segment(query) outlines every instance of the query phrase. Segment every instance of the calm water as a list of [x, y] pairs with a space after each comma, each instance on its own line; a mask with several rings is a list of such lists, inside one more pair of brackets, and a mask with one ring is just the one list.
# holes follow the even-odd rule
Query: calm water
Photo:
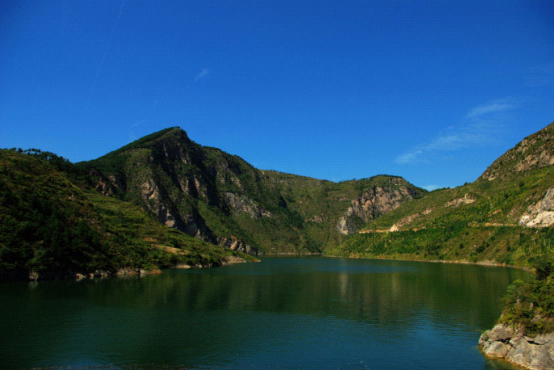
[[501, 313], [501, 298], [510, 282], [527, 274], [519, 270], [493, 267], [412, 262], [359, 260], [308, 257], [304, 258], [264, 258], [263, 262], [200, 270], [169, 270], [160, 275], [140, 278], [0, 284], [0, 369], [58, 368], [133, 369], [416, 369], [512, 369], [505, 364], [485, 361], [476, 346], [481, 331], [491, 327]]

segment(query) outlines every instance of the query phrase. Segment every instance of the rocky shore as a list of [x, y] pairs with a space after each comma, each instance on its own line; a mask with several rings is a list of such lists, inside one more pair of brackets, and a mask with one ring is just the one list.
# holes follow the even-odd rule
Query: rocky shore
[[[112, 271], [104, 270], [96, 270], [91, 273], [84, 273], [68, 271], [64, 272], [48, 272], [39, 273], [32, 271], [28, 273], [28, 281], [47, 280], [69, 279], [82, 280], [88, 278], [92, 279], [99, 278], [114, 277], [112, 276], [123, 277], [131, 277], [162, 273], [162, 270], [158, 269], [124, 268]], [[227, 257], [215, 263], [178, 264], [172, 267], [185, 269], [194, 268], [209, 268], [219, 266], [226, 266], [238, 263], [244, 263], [248, 262], [244, 258], [235, 256], [227, 256]], [[27, 280], [27, 278], [21, 274], [20, 276], [10, 276], [3, 280], [9, 281], [12, 280]], [[253, 262], [261, 262], [258, 259], [254, 259]]]
[[[48, 272], [38, 273], [32, 270], [28, 275], [28, 281], [48, 280], [71, 279], [80, 280], [88, 278], [92, 279], [99, 278], [103, 278], [115, 276], [121, 277], [140, 276], [151, 274], [160, 274], [162, 271], [158, 269], [151, 269], [149, 270], [137, 268], [122, 268], [114, 271], [102, 270], [96, 270], [90, 273], [82, 273], [69, 271], [63, 272], [58, 271], [56, 272]], [[11, 280], [23, 280], [16, 277]]]
[[479, 340], [479, 347], [485, 357], [496, 359], [502, 359], [527, 369], [540, 370], [554, 369], [554, 333], [543, 334], [532, 337], [526, 336], [508, 326], [501, 324], [497, 324], [493, 329], [489, 330], [482, 334]]

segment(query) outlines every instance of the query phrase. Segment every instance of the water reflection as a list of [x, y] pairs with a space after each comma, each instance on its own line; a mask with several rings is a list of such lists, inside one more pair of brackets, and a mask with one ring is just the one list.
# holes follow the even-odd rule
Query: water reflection
[[145, 278], [41, 282], [31, 288], [21, 284], [5, 284], [0, 294], [3, 303], [0, 330], [0, 362], [23, 368], [43, 366], [90, 366], [111, 364], [140, 368], [150, 364], [177, 367], [241, 368], [249, 364], [259, 368], [270, 368], [272, 363], [303, 368], [362, 368], [361, 364], [380, 364], [376, 368], [452, 368], [454, 357], [460, 369], [494, 369], [499, 363], [483, 361], [475, 347], [479, 332], [491, 326], [497, 320], [501, 307], [500, 299], [511, 281], [523, 277], [525, 273], [515, 269], [443, 264], [310, 258], [270, 258], [259, 264], [246, 264], [206, 270], [176, 270]]

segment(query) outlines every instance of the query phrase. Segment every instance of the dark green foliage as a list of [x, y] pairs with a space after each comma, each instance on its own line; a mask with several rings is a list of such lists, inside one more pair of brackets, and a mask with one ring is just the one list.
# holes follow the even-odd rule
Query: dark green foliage
[[552, 266], [552, 255], [551, 253], [537, 264], [536, 275], [535, 279], [524, 282], [519, 280], [509, 287], [505, 300], [505, 308], [500, 321], [517, 327], [522, 330], [524, 334], [532, 336], [538, 334], [546, 333], [554, 331], [554, 276]]
[[[234, 252], [196, 240], [180, 232], [166, 228], [135, 204], [100, 195], [87, 184], [93, 183], [84, 171], [75, 167], [68, 161], [49, 153], [37, 151], [16, 151], [0, 150], [0, 279], [26, 279], [32, 271], [42, 278], [66, 277], [81, 273], [90, 273], [96, 270], [114, 271], [123, 268], [135, 269], [140, 268], [151, 269], [169, 266], [178, 263], [217, 265]], [[168, 247], [179, 245], [177, 250]]]
[[[92, 207], [77, 188], [57, 171], [52, 164], [16, 152], [0, 151], [0, 162], [3, 169], [3, 178], [0, 182], [0, 240], [2, 244], [0, 251], [0, 274], [9, 275], [17, 274], [21, 271], [32, 271], [43, 272], [47, 270], [54, 275], [63, 276], [72, 271], [89, 271], [87, 264], [93, 260], [93, 251], [100, 246], [100, 234], [90, 226], [88, 221], [93, 221]], [[60, 162], [66, 167], [64, 160]], [[40, 153], [45, 156], [50, 154]]]
[[554, 272], [554, 268], [552, 259], [546, 259], [540, 258], [535, 264], [536, 274], [536, 278], [540, 281], [544, 281]]

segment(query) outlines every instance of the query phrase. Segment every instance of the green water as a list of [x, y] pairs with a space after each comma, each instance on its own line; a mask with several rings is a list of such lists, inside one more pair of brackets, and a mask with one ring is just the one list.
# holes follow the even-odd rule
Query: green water
[[262, 262], [199, 270], [167, 270], [162, 274], [140, 278], [0, 284], [0, 369], [58, 368], [133, 369], [462, 369], [511, 369], [507, 365], [484, 360], [476, 346], [481, 331], [492, 327], [501, 312], [501, 299], [512, 280], [526, 277], [526, 272], [508, 268], [413, 262], [359, 260], [308, 257], [304, 258], [264, 258]]

